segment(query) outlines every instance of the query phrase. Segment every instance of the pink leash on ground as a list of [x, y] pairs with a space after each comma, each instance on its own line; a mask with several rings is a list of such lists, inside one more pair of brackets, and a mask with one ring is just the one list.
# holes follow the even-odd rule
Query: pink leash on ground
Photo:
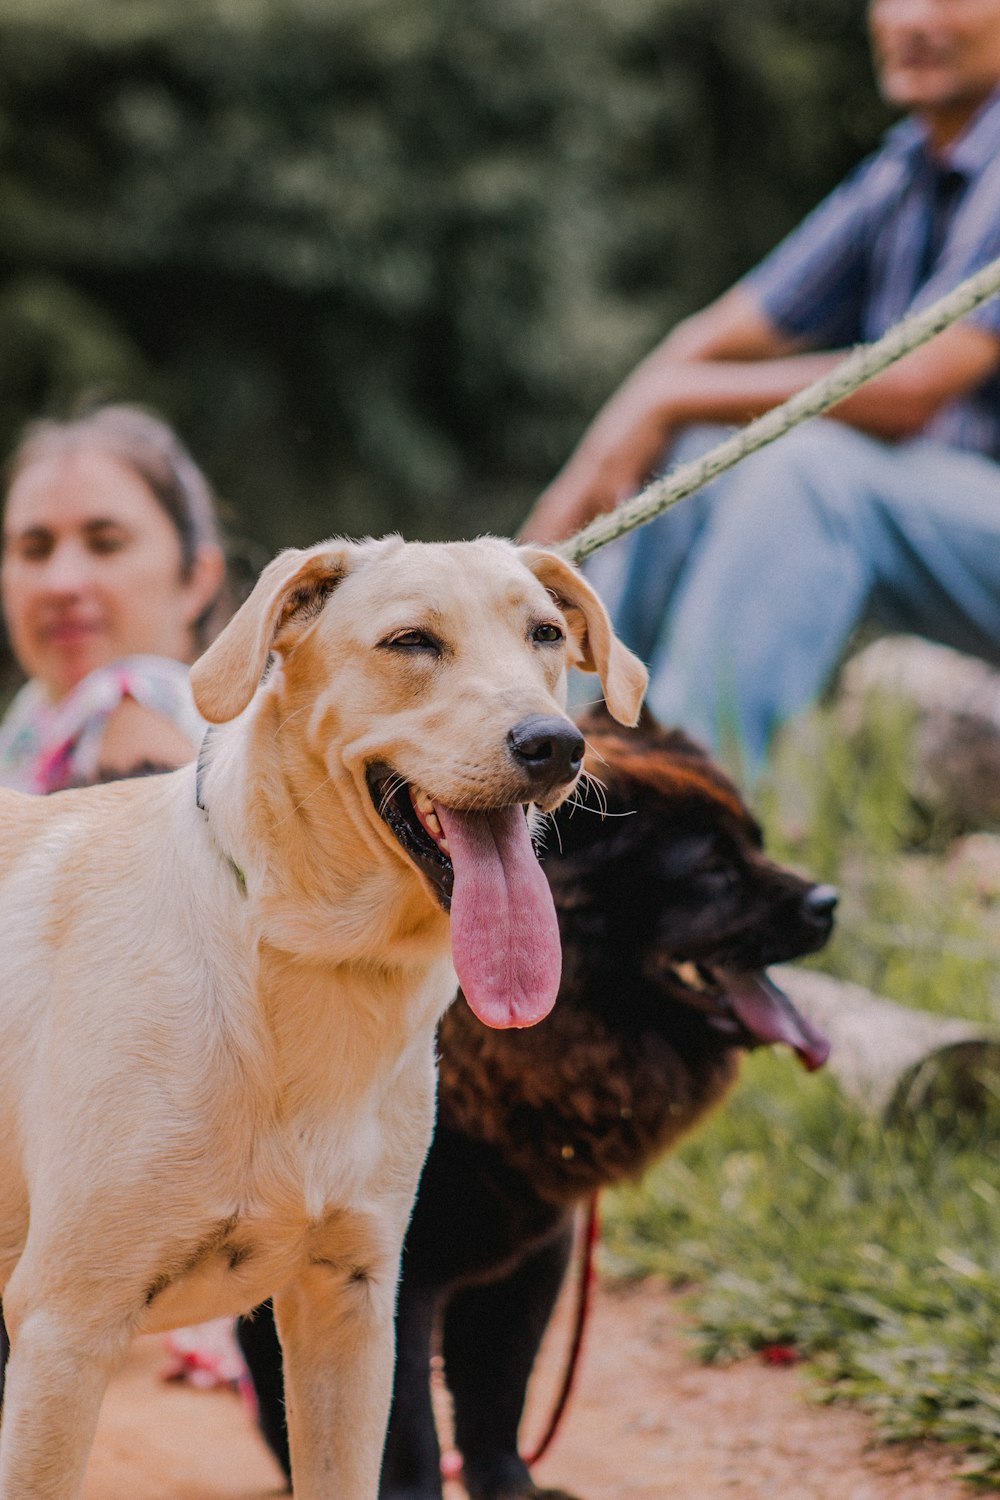
[[[529, 1467], [539, 1462], [554, 1441], [568, 1405], [578, 1373], [584, 1335], [597, 1279], [595, 1256], [601, 1230], [599, 1196], [596, 1192], [589, 1200], [582, 1234], [572, 1333], [560, 1387], [550, 1415], [540, 1438], [528, 1452], [520, 1456]], [[442, 1454], [441, 1469], [444, 1479], [458, 1479], [462, 1471], [462, 1457], [457, 1450], [452, 1449]]]

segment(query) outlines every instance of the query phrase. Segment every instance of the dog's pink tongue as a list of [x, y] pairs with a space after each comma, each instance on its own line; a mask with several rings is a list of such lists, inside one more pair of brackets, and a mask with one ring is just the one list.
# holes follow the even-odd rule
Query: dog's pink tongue
[[727, 995], [732, 1008], [746, 1029], [763, 1044], [784, 1043], [793, 1048], [806, 1068], [811, 1071], [824, 1066], [830, 1051], [829, 1040], [803, 1017], [788, 998], [764, 972], [744, 974], [727, 986]]
[[451, 920], [452, 954], [459, 981], [473, 1012], [485, 1023], [496, 1028], [527, 1027], [541, 1020], [554, 1005], [561, 977], [561, 950], [558, 925], [551, 893], [533, 849], [524, 811], [519, 805], [487, 813], [462, 812], [435, 803], [454, 869]]

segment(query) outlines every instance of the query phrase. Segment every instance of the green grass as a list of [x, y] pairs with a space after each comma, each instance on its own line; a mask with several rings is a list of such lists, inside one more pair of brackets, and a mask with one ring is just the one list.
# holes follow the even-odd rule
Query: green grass
[[[606, 1207], [605, 1254], [611, 1269], [627, 1276], [656, 1272], [690, 1289], [702, 1354], [720, 1361], [772, 1346], [790, 1345], [814, 1364], [825, 1396], [857, 1400], [870, 1410], [887, 1438], [931, 1437], [967, 1448], [969, 1480], [1000, 1490], [1000, 1106], [974, 1117], [920, 1116], [891, 1128], [850, 1106], [830, 1074], [805, 1075], [787, 1054], [759, 1053], [748, 1059], [741, 1084], [726, 1106], [675, 1155], [654, 1168], [641, 1186], [611, 1194]], [[772, 850], [842, 887], [839, 934], [816, 963], [827, 971], [869, 986], [907, 1005], [977, 1019], [1000, 1019], [1000, 891], [984, 893], [964, 869], [943, 829], [907, 793], [910, 735], [905, 716], [872, 706], [861, 729], [849, 738], [821, 713], [782, 758], [761, 804]]]

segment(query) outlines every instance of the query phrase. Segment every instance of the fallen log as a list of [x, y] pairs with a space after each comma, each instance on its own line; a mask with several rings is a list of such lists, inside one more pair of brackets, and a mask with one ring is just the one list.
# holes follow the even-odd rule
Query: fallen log
[[856, 985], [792, 966], [782, 966], [774, 970], [776, 979], [809, 1021], [824, 1031], [831, 1041], [830, 1070], [847, 1096], [867, 1111], [894, 1122], [930, 1113], [946, 1124], [963, 1114], [976, 1116], [1000, 1109], [1000, 1029], [911, 1009]]

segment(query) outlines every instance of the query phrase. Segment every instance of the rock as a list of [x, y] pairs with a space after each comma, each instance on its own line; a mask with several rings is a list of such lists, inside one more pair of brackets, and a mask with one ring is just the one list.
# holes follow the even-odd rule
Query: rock
[[912, 707], [915, 719], [913, 796], [959, 828], [973, 828], [1000, 822], [1000, 672], [982, 661], [914, 636], [888, 636], [875, 641], [847, 662], [840, 678], [840, 701], [845, 721], [856, 724], [869, 695], [898, 699]]

